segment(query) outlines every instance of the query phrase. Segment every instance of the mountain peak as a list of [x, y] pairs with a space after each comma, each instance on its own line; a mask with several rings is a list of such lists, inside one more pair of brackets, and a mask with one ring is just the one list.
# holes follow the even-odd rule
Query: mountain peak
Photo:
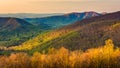
[[77, 16], [77, 17], [84, 16], [84, 18], [87, 18], [97, 16], [101, 15], [102, 14], [92, 11], [88, 11], [90, 12], [84, 12], [80, 13], [78, 12], [74, 12], [66, 14], [63, 15], [68, 17], [72, 15]]
[[29, 23], [21, 19], [9, 17], [0, 17], [0, 29], [12, 30], [16, 29], [20, 27], [22, 27], [26, 25], [31, 25]]

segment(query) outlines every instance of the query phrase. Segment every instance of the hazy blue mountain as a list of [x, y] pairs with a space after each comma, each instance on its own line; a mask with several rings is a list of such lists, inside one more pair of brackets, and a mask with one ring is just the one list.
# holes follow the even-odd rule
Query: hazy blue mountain
[[83, 19], [92, 17], [96, 16], [100, 16], [101, 14], [94, 12], [86, 12], [78, 13], [74, 12], [72, 13], [61, 15], [54, 16], [39, 18], [27, 18], [23, 19], [25, 20], [31, 23], [31, 24], [38, 25], [42, 23], [43, 23], [51, 27], [52, 28], [57, 28], [70, 24]]
[[63, 15], [63, 13], [43, 13], [45, 14], [39, 13], [12, 13], [14, 14], [10, 13], [8, 14], [0, 14], [0, 17], [9, 17], [22, 18], [38, 18], [51, 16], [59, 15]]

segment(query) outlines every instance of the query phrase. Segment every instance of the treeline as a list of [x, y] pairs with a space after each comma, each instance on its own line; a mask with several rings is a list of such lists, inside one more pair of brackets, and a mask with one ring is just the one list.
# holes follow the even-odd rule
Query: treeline
[[12, 54], [9, 56], [0, 56], [0, 68], [119, 68], [120, 66], [120, 50], [119, 48], [115, 48], [113, 43], [111, 39], [107, 40], [105, 46], [97, 48], [90, 49], [85, 52], [84, 52], [80, 50], [73, 51], [69, 51], [69, 50], [63, 47], [59, 49], [53, 49], [55, 48], [50, 49], [48, 53], [47, 54], [43, 53], [39, 53], [37, 52], [32, 55], [34, 56], [29, 56], [25, 53], [20, 53]]

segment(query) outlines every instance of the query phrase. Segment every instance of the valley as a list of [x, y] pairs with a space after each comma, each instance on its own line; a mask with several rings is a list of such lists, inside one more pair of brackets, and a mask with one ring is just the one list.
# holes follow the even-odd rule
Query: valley
[[1, 0], [0, 3], [0, 68], [120, 68], [120, 4], [120, 0]]

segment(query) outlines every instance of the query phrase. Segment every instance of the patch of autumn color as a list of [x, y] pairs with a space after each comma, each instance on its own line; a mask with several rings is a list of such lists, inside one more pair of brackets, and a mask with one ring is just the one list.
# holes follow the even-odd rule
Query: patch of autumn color
[[30, 50], [38, 46], [40, 46], [40, 45], [52, 40], [57, 38], [61, 36], [63, 36], [72, 32], [74, 31], [64, 30], [59, 31], [49, 32], [43, 35], [39, 35], [33, 39], [23, 43], [24, 44], [22, 44], [18, 46], [14, 46], [9, 48], [9, 49], [18, 50]]
[[120, 23], [117, 23], [111, 26], [114, 28], [119, 27], [120, 25]]
[[108, 39], [108, 40], [104, 42], [106, 43], [105, 46], [97, 48], [93, 48], [88, 50], [85, 52], [83, 52], [79, 50], [74, 51], [70, 51], [67, 49], [63, 47], [62, 47], [59, 49], [53, 49], [55, 48], [50, 49], [48, 53], [46, 54], [42, 53], [42, 54], [38, 52], [35, 52], [33, 56], [28, 56], [28, 55], [24, 53], [20, 53], [12, 54], [9, 56], [1, 56], [0, 59], [0, 67], [5, 68], [119, 68], [120, 66], [120, 50], [119, 48], [115, 48], [113, 43], [111, 39]]

